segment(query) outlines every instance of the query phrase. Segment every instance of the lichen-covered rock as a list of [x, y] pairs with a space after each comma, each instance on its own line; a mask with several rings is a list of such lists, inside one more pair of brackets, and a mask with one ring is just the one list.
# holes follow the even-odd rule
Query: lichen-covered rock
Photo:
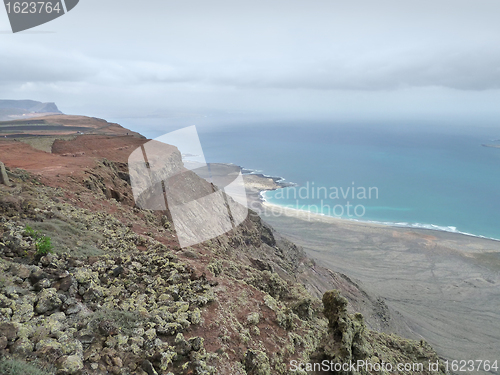
[[10, 323], [0, 323], [0, 336], [6, 337], [6, 339], [10, 341], [14, 340], [17, 336], [18, 332], [18, 328], [19, 327], [14, 324]]
[[58, 308], [63, 304], [57, 293], [57, 290], [54, 288], [48, 288], [50, 289], [45, 289], [40, 292], [38, 296], [38, 301], [37, 301], [35, 309], [37, 313], [42, 314], [54, 310]]
[[324, 313], [329, 322], [329, 333], [330, 339], [324, 347], [325, 355], [333, 361], [344, 362], [348, 362], [354, 360], [363, 360], [372, 354], [372, 349], [367, 342], [364, 335], [366, 327], [361, 314], [350, 315], [347, 311], [348, 302], [346, 298], [340, 295], [340, 291], [334, 290], [325, 293], [323, 297]]
[[76, 355], [83, 358], [83, 347], [82, 343], [78, 340], [75, 340], [70, 338], [66, 336], [62, 336], [58, 341], [61, 345], [61, 350], [63, 354], [68, 355]]
[[257, 350], [248, 350], [245, 355], [244, 365], [247, 375], [271, 375], [271, 370], [268, 356], [264, 352]]
[[76, 280], [79, 284], [87, 284], [96, 279], [97, 275], [93, 273], [91, 269], [85, 268], [78, 268], [74, 276]]
[[175, 339], [175, 350], [178, 354], [183, 355], [187, 355], [192, 349], [192, 348], [191, 344], [187, 341], [185, 339], [182, 333], [178, 333]]
[[[440, 363], [438, 371], [430, 371], [429, 362], [440, 362], [436, 353], [423, 342], [418, 342], [367, 330], [362, 315], [358, 313], [353, 315], [347, 312], [348, 301], [336, 290], [326, 292], [323, 296], [324, 314], [328, 321], [328, 332], [322, 340], [316, 352], [311, 355], [312, 362], [320, 362], [324, 360], [336, 364], [365, 363], [372, 366], [377, 364], [386, 363], [386, 370], [390, 364], [394, 369], [401, 363], [421, 364], [422, 371], [417, 372], [421, 374], [444, 374], [444, 369]], [[369, 366], [362, 366], [355, 371], [343, 370], [345, 366], [339, 366], [342, 370], [338, 371], [338, 375], [368, 375], [372, 373]], [[345, 369], [351, 369], [347, 365]], [[408, 372], [411, 374], [416, 372]]]
[[8, 308], [12, 305], [13, 301], [9, 298], [2, 294], [0, 294], [0, 308]]
[[0, 184], [5, 184], [3, 185], [11, 186], [7, 172], [5, 166], [3, 162], [0, 162]]
[[153, 328], [151, 328], [144, 333], [145, 339], [150, 340], [154, 340], [156, 337], [156, 330]]
[[60, 359], [58, 364], [61, 371], [70, 374], [70, 375], [78, 373], [79, 371], [83, 369], [84, 365], [82, 360], [83, 359], [76, 355], [72, 355], [68, 356], [65, 356]]
[[0, 321], [10, 321], [10, 317], [12, 316], [13, 312], [11, 308], [0, 308]]
[[149, 375], [158, 375], [158, 374], [153, 365], [150, 361], [146, 360], [142, 362], [142, 369]]
[[35, 322], [30, 322], [27, 324], [17, 324], [19, 329], [18, 332], [17, 336], [19, 337], [23, 337], [30, 338], [37, 332], [37, 325], [33, 323]]
[[172, 364], [177, 355], [177, 353], [172, 351], [166, 351], [161, 353], [160, 364], [160, 370], [165, 371], [166, 371], [169, 365]]
[[15, 303], [15, 308], [13, 305], [12, 309], [13, 313], [12, 317], [12, 321], [15, 322], [24, 323], [30, 320], [34, 315], [34, 311], [33, 304], [34, 296], [26, 296]]
[[34, 284], [34, 288], [37, 292], [38, 291], [52, 287], [51, 286], [51, 281], [48, 279], [42, 279]]
[[10, 271], [13, 275], [20, 277], [21, 279], [25, 279], [29, 277], [31, 272], [29, 268], [24, 265], [15, 264], [11, 266]]
[[247, 322], [252, 325], [254, 325], [258, 324], [260, 320], [260, 317], [259, 313], [253, 312], [254, 313], [250, 313], [247, 317]]
[[312, 317], [313, 310], [312, 309], [312, 299], [310, 298], [305, 298], [294, 305], [292, 309], [295, 314], [297, 314], [300, 319], [306, 320], [310, 320]]
[[194, 337], [189, 339], [189, 342], [191, 346], [193, 351], [200, 351], [201, 348], [203, 348], [204, 339], [201, 337]]
[[191, 323], [195, 325], [200, 323], [201, 321], [201, 311], [197, 308], [193, 309], [195, 310], [189, 312], [189, 319]]
[[16, 354], [22, 356], [27, 356], [33, 352], [34, 346], [34, 345], [29, 339], [25, 338], [20, 338], [10, 347], [11, 353]]
[[104, 295], [103, 288], [99, 286], [95, 285], [91, 285], [83, 294], [83, 300], [86, 302], [93, 302], [102, 299], [103, 295]]
[[49, 348], [54, 350], [58, 350], [61, 348], [61, 344], [56, 340], [52, 338], [47, 338], [40, 340], [36, 345], [36, 350], [39, 351], [47, 351]]
[[4, 336], [0, 336], [0, 351], [5, 349], [6, 348], [8, 343], [8, 339]]
[[59, 337], [63, 335], [63, 331], [65, 327], [65, 325], [64, 321], [61, 321], [53, 319], [47, 319], [45, 322], [45, 328], [49, 331], [51, 335], [55, 337]]

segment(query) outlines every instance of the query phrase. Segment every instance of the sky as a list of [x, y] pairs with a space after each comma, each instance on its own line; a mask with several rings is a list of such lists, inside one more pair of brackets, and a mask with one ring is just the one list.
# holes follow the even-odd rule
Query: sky
[[29, 31], [12, 34], [6, 12], [0, 9], [0, 99], [30, 99], [55, 102], [63, 112], [109, 118], [149, 116], [153, 115], [229, 113], [244, 116], [253, 115], [288, 118], [376, 119], [445, 118], [498, 124], [500, 117], [500, 2], [496, 0], [385, 1], [225, 0], [152, 0], [148, 1], [114, 0], [82, 0], [69, 14]]

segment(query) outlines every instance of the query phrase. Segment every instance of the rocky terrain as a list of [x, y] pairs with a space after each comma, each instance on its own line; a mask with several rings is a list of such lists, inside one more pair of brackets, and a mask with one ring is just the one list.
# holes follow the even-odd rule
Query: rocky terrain
[[[271, 215], [263, 215], [267, 221], [283, 235], [301, 247], [319, 264], [347, 275], [371, 296], [379, 296], [391, 312], [392, 321], [400, 319], [395, 332], [416, 339], [424, 338], [447, 360], [471, 360], [498, 361], [500, 333], [499, 321], [500, 317], [500, 242], [492, 240], [452, 233], [419, 229], [401, 228], [316, 216], [299, 215], [294, 211], [276, 218]], [[494, 374], [499, 370], [470, 372], [477, 374]], [[399, 331], [405, 325], [407, 330]]]
[[[391, 334], [400, 326], [397, 318], [383, 302], [367, 294], [347, 277], [318, 266], [297, 246], [282, 237], [252, 212], [243, 223], [230, 232], [190, 248], [180, 248], [168, 211], [150, 211], [137, 208], [133, 199], [126, 161], [131, 152], [148, 140], [132, 134], [126, 135], [81, 135], [71, 139], [54, 141], [50, 153], [35, 149], [27, 144], [6, 139], [0, 142], [0, 159], [6, 167], [0, 190], [0, 374], [200, 374], [255, 375], [305, 373], [374, 374], [440, 374], [444, 371], [435, 352], [423, 341], [408, 340]], [[392, 364], [393, 371], [362, 368], [355, 372], [347, 366], [337, 372], [322, 372], [304, 365], [324, 361], [347, 365], [357, 360], [373, 364]], [[213, 188], [205, 181], [192, 175], [193, 188], [202, 191]], [[172, 167], [182, 168], [179, 152], [172, 146]], [[398, 364], [419, 364], [423, 366], [396, 370]], [[294, 369], [293, 364], [305, 364]]]

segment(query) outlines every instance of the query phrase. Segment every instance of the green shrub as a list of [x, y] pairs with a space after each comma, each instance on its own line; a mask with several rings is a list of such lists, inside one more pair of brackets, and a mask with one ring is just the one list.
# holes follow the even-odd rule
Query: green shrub
[[40, 232], [38, 231], [36, 231], [28, 225], [26, 225], [25, 229], [25, 233], [32, 238], [35, 239]]
[[25, 230], [26, 234], [33, 239], [35, 246], [37, 255], [44, 256], [48, 254], [53, 252], [53, 246], [51, 243], [51, 238], [43, 234], [39, 231], [32, 228], [28, 225], [26, 225]]
[[44, 236], [43, 237], [39, 239], [38, 244], [37, 250], [37, 254], [42, 255], [47, 255], [48, 253], [52, 253], [53, 248], [50, 237]]

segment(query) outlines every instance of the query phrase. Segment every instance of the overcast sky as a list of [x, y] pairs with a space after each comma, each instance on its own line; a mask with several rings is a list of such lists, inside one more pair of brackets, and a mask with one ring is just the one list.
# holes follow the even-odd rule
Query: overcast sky
[[12, 35], [5, 10], [0, 9], [0, 98], [55, 101], [63, 112], [104, 117], [137, 116], [175, 112], [209, 113], [214, 111], [283, 116], [350, 118], [469, 117], [500, 123], [500, 0], [381, 1], [229, 0], [225, 1], [157, 0], [144, 1], [120, 0], [81, 0], [76, 8], [61, 18], [26, 32]]

